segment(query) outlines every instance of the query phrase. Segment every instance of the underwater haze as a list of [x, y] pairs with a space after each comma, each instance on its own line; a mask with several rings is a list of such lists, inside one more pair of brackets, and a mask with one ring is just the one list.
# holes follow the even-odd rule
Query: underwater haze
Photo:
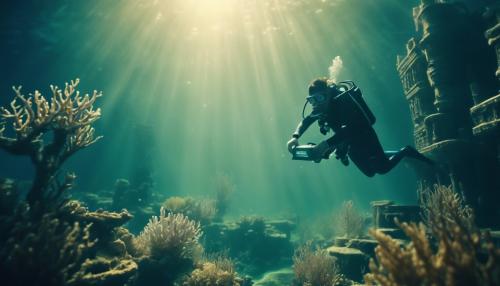
[[[76, 189], [93, 191], [112, 188], [117, 178], [130, 178], [137, 169], [145, 166], [153, 171], [154, 190], [167, 196], [184, 195], [202, 197], [212, 195], [217, 174], [226, 174], [235, 186], [234, 202], [230, 211], [233, 215], [250, 214], [270, 215], [295, 214], [309, 215], [328, 211], [350, 199], [366, 210], [370, 201], [383, 198], [403, 203], [416, 203], [415, 176], [409, 164], [400, 164], [387, 175], [367, 178], [354, 166], [345, 167], [333, 158], [317, 164], [304, 161], [292, 161], [286, 144], [300, 120], [309, 81], [320, 76], [328, 76], [328, 68], [336, 56], [340, 56], [344, 64], [338, 80], [354, 80], [363, 92], [364, 98], [377, 118], [375, 128], [385, 149], [394, 150], [413, 143], [413, 130], [409, 110], [395, 66], [397, 54], [406, 54], [405, 43], [415, 30], [411, 10], [420, 1], [380, 0], [140, 0], [103, 0], [57, 1], [5, 1], [1, 3], [0, 105], [6, 105], [14, 96], [11, 86], [22, 85], [25, 93], [39, 89], [44, 94], [50, 94], [49, 84], [60, 85], [80, 77], [80, 91], [90, 93], [95, 89], [104, 92], [96, 105], [102, 109], [102, 119], [94, 124], [97, 134], [104, 136], [100, 141], [74, 156], [63, 167], [78, 174]], [[29, 160], [1, 152], [0, 176], [27, 180], [33, 176]], [[314, 124], [299, 142], [319, 142], [325, 139]]]

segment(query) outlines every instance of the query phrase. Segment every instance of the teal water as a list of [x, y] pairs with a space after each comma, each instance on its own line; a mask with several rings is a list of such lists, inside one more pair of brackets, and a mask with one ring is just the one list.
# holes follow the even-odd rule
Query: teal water
[[[2, 42], [0, 88], [0, 103], [5, 104], [13, 95], [11, 85], [23, 85], [26, 92], [38, 89], [49, 94], [49, 84], [61, 85], [79, 76], [81, 92], [102, 90], [104, 95], [99, 101], [103, 116], [95, 125], [98, 134], [105, 136], [102, 140], [75, 155], [64, 167], [78, 174], [77, 189], [92, 191], [111, 189], [116, 178], [130, 178], [138, 168], [146, 167], [152, 170], [155, 191], [167, 195], [212, 196], [217, 173], [227, 174], [236, 187], [229, 214], [304, 215], [328, 212], [346, 200], [352, 200], [362, 208], [368, 209], [370, 200], [389, 199], [404, 203], [416, 202], [415, 177], [408, 164], [401, 164], [387, 175], [367, 178], [353, 166], [345, 167], [334, 159], [317, 163], [292, 161], [285, 144], [299, 122], [308, 84], [315, 77], [327, 75], [333, 57], [341, 56], [344, 68], [338, 79], [352, 79], [359, 85], [377, 118], [375, 128], [384, 147], [393, 151], [413, 142], [410, 114], [395, 67], [396, 55], [405, 53], [405, 43], [414, 33], [411, 9], [418, 1], [381, 0], [263, 1], [238, 0], [158, 1], [118, 1], [103, 0], [99, 1], [62, 1], [2, 4]], [[3, 163], [0, 167], [0, 176], [30, 179], [31, 166], [27, 160], [0, 153]], [[323, 138], [313, 125], [300, 143], [317, 142]]]

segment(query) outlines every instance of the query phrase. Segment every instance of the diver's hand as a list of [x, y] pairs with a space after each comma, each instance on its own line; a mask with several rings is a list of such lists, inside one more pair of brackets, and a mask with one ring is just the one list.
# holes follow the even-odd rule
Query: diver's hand
[[293, 149], [300, 144], [299, 143], [299, 142], [297, 138], [293, 137], [287, 142], [287, 147], [289, 152], [292, 153]]
[[348, 154], [347, 154], [349, 150], [349, 145], [345, 143], [340, 143], [336, 146], [335, 153], [334, 151], [336, 159], [340, 160], [344, 166], [348, 166], [349, 164]]
[[319, 161], [324, 158], [327, 158], [327, 155], [331, 154], [332, 148], [326, 140], [324, 140], [313, 148], [311, 151], [312, 153], [312, 157]]

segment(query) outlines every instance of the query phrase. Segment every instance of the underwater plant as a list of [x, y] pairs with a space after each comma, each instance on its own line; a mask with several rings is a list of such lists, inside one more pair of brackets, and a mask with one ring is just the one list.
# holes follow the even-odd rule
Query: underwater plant
[[422, 215], [424, 223], [428, 229], [431, 229], [435, 234], [453, 228], [456, 223], [465, 229], [468, 232], [473, 232], [475, 227], [474, 220], [474, 214], [472, 208], [466, 205], [463, 198], [458, 193], [453, 190], [451, 186], [435, 185], [433, 191], [427, 190], [420, 192], [420, 204], [422, 208]]
[[36, 223], [25, 213], [16, 214], [15, 223], [7, 239], [0, 248], [0, 273], [3, 281], [10, 281], [5, 285], [70, 285], [76, 282], [79, 269], [89, 251], [94, 247], [96, 241], [90, 240], [90, 225], [84, 226], [77, 222], [71, 224], [60, 220], [55, 213], [47, 213]]
[[182, 214], [176, 214], [168, 213], [167, 215], [163, 206], [160, 211], [160, 216], [153, 216], [143, 230], [135, 240], [136, 247], [145, 255], [155, 258], [161, 258], [166, 256], [173, 257], [193, 258], [197, 248], [199, 247], [199, 239], [201, 235], [200, 224], [191, 220]]
[[170, 212], [177, 213], [183, 213], [187, 212], [193, 203], [194, 199], [187, 197], [174, 196], [167, 199], [163, 204], [163, 208]]
[[160, 216], [153, 216], [143, 230], [134, 240], [134, 246], [140, 258], [139, 265], [139, 271], [137, 281], [137, 285], [173, 285], [174, 281], [184, 274], [192, 269], [202, 252], [202, 248], [199, 243], [199, 239], [202, 234], [200, 224], [179, 213], [178, 214], [166, 213], [165, 209], [162, 207], [160, 211]]
[[243, 280], [236, 273], [233, 261], [228, 258], [223, 257], [219, 257], [212, 261], [207, 261], [201, 264], [199, 268], [195, 269], [186, 279], [183, 283], [183, 286], [238, 286], [242, 285]]
[[[436, 187], [434, 191], [426, 195], [422, 201], [426, 220], [428, 227], [421, 223], [397, 223], [412, 242], [402, 247], [400, 242], [377, 230], [371, 230], [370, 233], [379, 243], [375, 250], [377, 261], [371, 260], [370, 265], [371, 273], [365, 275], [365, 282], [380, 285], [458, 285], [500, 285], [500, 250], [489, 238], [489, 232], [482, 234], [472, 222], [472, 213], [470, 208], [463, 204], [463, 200], [449, 187]], [[426, 229], [430, 229], [431, 238], [427, 237]]]
[[13, 87], [16, 95], [9, 108], [0, 107], [0, 148], [12, 154], [29, 156], [35, 167], [35, 177], [25, 200], [17, 201], [18, 192], [12, 182], [6, 181], [1, 182], [2, 195], [12, 200], [12, 208], [0, 221], [0, 275], [5, 285], [124, 285], [136, 274], [137, 265], [127, 252], [126, 246], [115, 230], [133, 217], [127, 212], [114, 213], [101, 210], [91, 212], [77, 201], [69, 201], [61, 195], [72, 187], [76, 176], [68, 172], [63, 181], [56, 180], [56, 176], [63, 163], [76, 152], [96, 142], [101, 137], [95, 137], [92, 125], [101, 115], [99, 109], [94, 110], [93, 104], [102, 93], [95, 91], [92, 96], [87, 95], [81, 96], [76, 88], [80, 80], [76, 79], [65, 86], [63, 90], [51, 85], [52, 97], [47, 99], [38, 91], [26, 96], [21, 93], [21, 87]]
[[179, 213], [184, 215], [195, 221], [199, 222], [202, 225], [206, 225], [213, 221], [216, 215], [217, 211], [216, 206], [216, 202], [212, 200], [208, 199], [197, 199], [190, 197], [181, 197], [175, 196], [169, 198], [163, 203], [163, 207], [169, 212], [174, 213]]
[[95, 259], [86, 259], [82, 264], [79, 272], [74, 275], [74, 283], [68, 283], [68, 285], [87, 285], [91, 286], [98, 285], [109, 286], [114, 285], [118, 286], [125, 285], [132, 285], [128, 283], [133, 281], [133, 276], [137, 270], [137, 265], [132, 259], [122, 259], [118, 257], [108, 258], [102, 257], [98, 257]]
[[[0, 148], [12, 154], [29, 156], [35, 167], [35, 176], [31, 189], [26, 198], [31, 205], [48, 197], [52, 198], [60, 196], [59, 189], [50, 187], [57, 172], [65, 161], [76, 152], [96, 142], [102, 136], [94, 137], [95, 131], [91, 124], [101, 117], [100, 108], [94, 109], [94, 103], [103, 93], [94, 91], [92, 95], [81, 95], [76, 89], [79, 83], [79, 78], [66, 84], [64, 89], [51, 85], [52, 96], [47, 99], [37, 90], [27, 96], [21, 94], [21, 86], [13, 87], [15, 97], [10, 104], [10, 108], [0, 107]], [[6, 127], [10, 121], [11, 130], [6, 133]], [[47, 141], [49, 134], [52, 134], [51, 139]]]
[[34, 213], [27, 203], [21, 202], [12, 215], [1, 217], [0, 226], [0, 275], [4, 280], [2, 285], [123, 285], [136, 273], [137, 265], [130, 257], [126, 244], [121, 239], [125, 236], [118, 232], [121, 226], [131, 219], [129, 212], [114, 213], [101, 210], [91, 212], [77, 201], [66, 201], [59, 206], [50, 208], [45, 208], [43, 213]]
[[320, 249], [318, 248], [314, 250], [310, 242], [297, 248], [293, 257], [293, 269], [295, 274], [294, 285], [299, 286], [330, 286], [337, 285], [341, 280], [336, 263], [336, 259], [329, 254], [325, 249]]
[[353, 201], [345, 201], [342, 205], [341, 209], [335, 216], [335, 222], [337, 234], [344, 236], [348, 238], [352, 238], [359, 237], [365, 234], [364, 218], [354, 206]]

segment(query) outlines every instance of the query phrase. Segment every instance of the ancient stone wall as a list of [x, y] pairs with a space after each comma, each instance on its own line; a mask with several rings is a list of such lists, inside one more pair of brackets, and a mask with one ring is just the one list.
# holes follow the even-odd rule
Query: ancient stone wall
[[499, 215], [495, 203], [500, 197], [497, 193], [500, 189], [500, 93], [500, 4], [485, 8], [481, 11], [469, 11], [464, 5], [433, 0], [422, 0], [421, 4], [413, 10], [416, 31], [417, 35], [407, 42], [407, 53], [404, 57], [398, 56], [397, 65], [405, 95], [409, 105], [414, 126], [414, 138], [417, 149], [438, 163], [434, 169], [421, 165], [414, 165], [419, 178], [419, 187], [423, 190], [432, 188], [434, 184], [452, 185], [454, 189], [464, 195], [468, 203], [476, 209], [479, 223], [487, 225], [497, 224]]

